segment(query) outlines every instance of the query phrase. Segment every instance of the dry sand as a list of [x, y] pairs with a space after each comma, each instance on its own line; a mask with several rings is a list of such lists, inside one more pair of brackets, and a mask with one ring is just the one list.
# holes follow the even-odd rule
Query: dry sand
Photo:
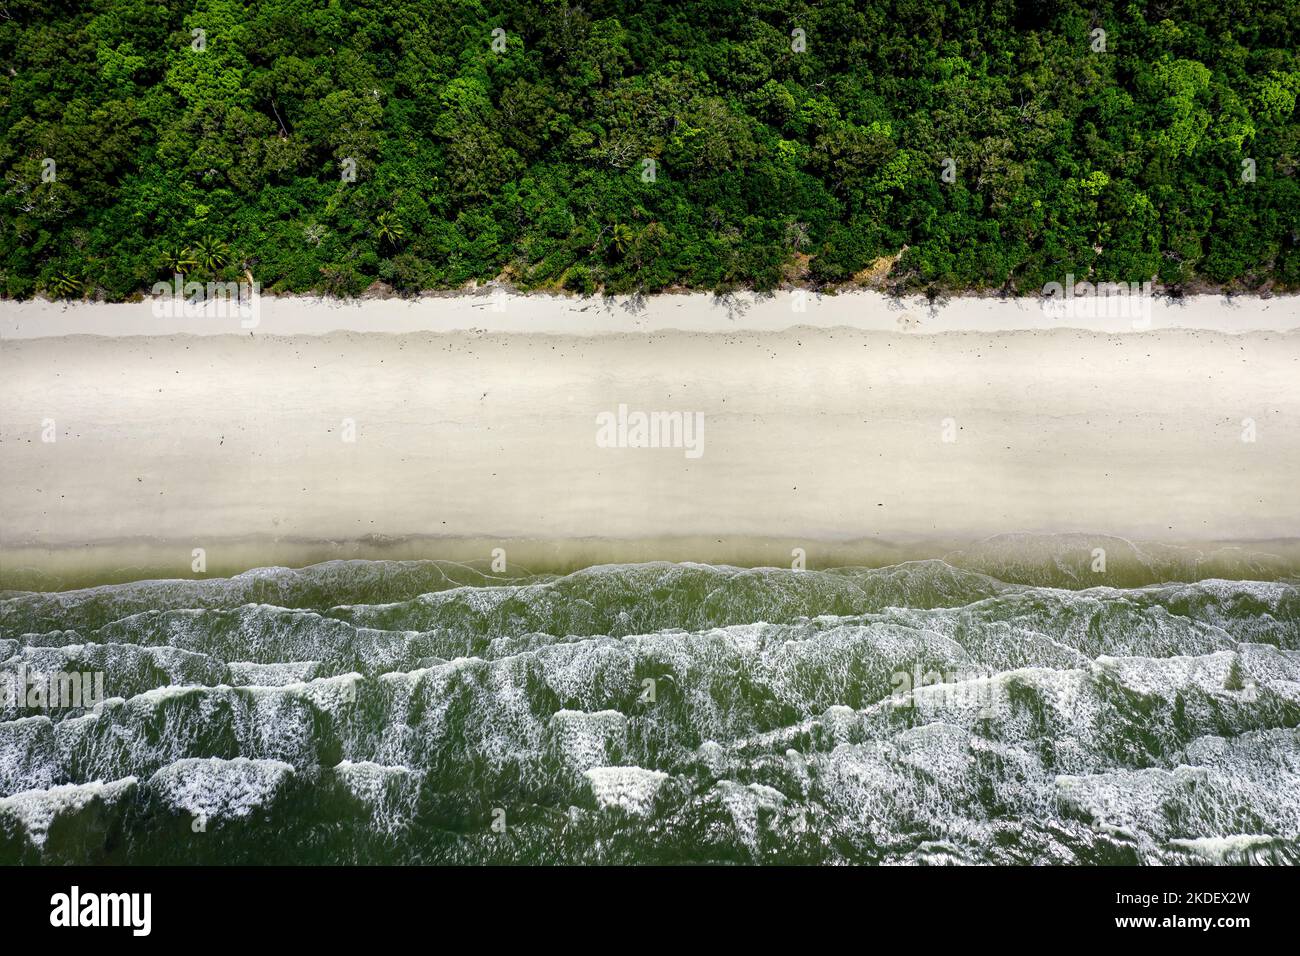
[[427, 296], [417, 299], [322, 300], [304, 297], [257, 296], [257, 311], [246, 316], [224, 315], [216, 308], [185, 309], [187, 316], [159, 317], [155, 299], [133, 304], [69, 303], [40, 300], [0, 303], [0, 339], [79, 334], [139, 335], [182, 334], [321, 334], [333, 331], [408, 332], [477, 331], [592, 335], [673, 330], [701, 332], [780, 331], [796, 326], [929, 333], [945, 331], [1043, 331], [1057, 327], [1122, 333], [1175, 328], [1231, 332], [1300, 329], [1300, 297], [1198, 296], [1175, 300], [1160, 297], [1118, 296], [1095, 300], [1074, 300], [1065, 316], [1045, 311], [1041, 298], [964, 297], [931, 304], [920, 297], [893, 298], [868, 290], [831, 295], [784, 291], [767, 296], [744, 293], [726, 299], [703, 293], [657, 295], [634, 300], [510, 294], [485, 288], [476, 294]]
[[[31, 336], [29, 307], [1, 305], [0, 389], [0, 566], [10, 583], [34, 571], [95, 576], [125, 566], [189, 577], [192, 549], [205, 548], [211, 571], [348, 556], [482, 557], [497, 545], [533, 560], [550, 560], [564, 541], [590, 559], [726, 559], [741, 563], [788, 563], [791, 545], [852, 558], [847, 542], [865, 541], [904, 557], [1005, 531], [1085, 531], [1181, 542], [1300, 537], [1300, 333], [1169, 330], [1124, 334], [1058, 329], [917, 333], [838, 327], [766, 331], [751, 313], [734, 319], [736, 331], [616, 333], [617, 313], [605, 314], [599, 336], [458, 332], [296, 334], [138, 335], [134, 307], [93, 306], [106, 336]], [[702, 455], [692, 459], [683, 448], [598, 447], [597, 416], [620, 406], [703, 415]], [[1256, 301], [1245, 322], [1298, 325], [1294, 300]], [[403, 316], [411, 305], [370, 303], [373, 314]]]

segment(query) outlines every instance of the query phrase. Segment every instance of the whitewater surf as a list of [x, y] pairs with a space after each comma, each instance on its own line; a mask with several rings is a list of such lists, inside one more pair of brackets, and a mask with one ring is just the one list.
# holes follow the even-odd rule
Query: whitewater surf
[[94, 706], [33, 710], [9, 701], [0, 717], [0, 863], [1140, 863], [1144, 864], [1300, 862], [1300, 586], [1291, 573], [1265, 580], [1181, 579], [1195, 563], [1149, 566], [1160, 584], [1085, 586], [1068, 560], [1010, 566], [968, 554], [883, 567], [800, 570], [658, 563], [514, 577], [447, 561], [355, 561], [251, 571], [228, 579], [147, 581], [60, 592], [7, 592], [0, 604], [0, 672], [103, 672], [109, 699]]

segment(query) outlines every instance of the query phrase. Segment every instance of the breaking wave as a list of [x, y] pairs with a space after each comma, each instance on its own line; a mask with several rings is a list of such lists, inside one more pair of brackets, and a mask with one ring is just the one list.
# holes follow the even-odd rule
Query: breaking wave
[[141, 582], [54, 593], [10, 593], [0, 600], [0, 678], [15, 686], [73, 673], [100, 673], [106, 699], [34, 707], [21, 693], [0, 698], [0, 863], [502, 863], [1294, 863], [1300, 860], [1300, 584], [1255, 555], [1234, 566], [1264, 579], [1193, 578], [1227, 559], [1108, 544], [1112, 572], [1093, 587], [1074, 545], [1045, 549], [1008, 537], [950, 557], [887, 567], [800, 571], [668, 564], [593, 567], [573, 574], [508, 578], [445, 562], [332, 562], [303, 569], [265, 568], [222, 580]]

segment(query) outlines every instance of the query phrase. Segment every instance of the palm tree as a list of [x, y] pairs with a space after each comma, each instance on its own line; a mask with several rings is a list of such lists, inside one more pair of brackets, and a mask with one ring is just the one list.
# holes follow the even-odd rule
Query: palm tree
[[162, 264], [165, 271], [176, 274], [183, 275], [189, 271], [197, 264], [193, 252], [187, 247], [171, 247], [163, 253]]
[[633, 235], [631, 230], [626, 224], [616, 223], [613, 227], [611, 234], [611, 243], [620, 254], [624, 253], [633, 240]]
[[48, 285], [48, 289], [57, 298], [63, 299], [70, 298], [75, 294], [80, 295], [84, 289], [84, 282], [75, 274], [66, 270], [60, 270], [53, 278]]
[[404, 236], [404, 229], [393, 213], [389, 212], [381, 212], [376, 219], [375, 233], [381, 242], [386, 242], [395, 246]]
[[212, 237], [204, 237], [198, 244], [195, 250], [195, 257], [199, 265], [210, 272], [214, 272], [222, 268], [229, 261], [229, 249], [226, 244]]
[[808, 222], [791, 221], [786, 224], [786, 242], [796, 253], [809, 243], [810, 235]]

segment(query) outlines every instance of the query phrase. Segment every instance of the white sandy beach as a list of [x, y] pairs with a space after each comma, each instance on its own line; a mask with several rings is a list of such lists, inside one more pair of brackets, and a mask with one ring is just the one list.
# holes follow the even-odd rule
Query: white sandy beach
[[676, 330], [694, 332], [780, 331], [794, 327], [841, 328], [921, 334], [948, 331], [1041, 331], [1066, 327], [1118, 333], [1166, 329], [1189, 329], [1232, 332], [1300, 330], [1300, 296], [1197, 296], [1176, 300], [1159, 296], [1113, 296], [1092, 307], [1080, 300], [1064, 316], [1049, 312], [1039, 298], [960, 297], [933, 304], [920, 297], [893, 298], [867, 290], [828, 295], [786, 290], [766, 296], [743, 293], [725, 300], [706, 293], [656, 295], [636, 300], [514, 294], [485, 287], [475, 294], [433, 295], [412, 299], [323, 300], [307, 297], [258, 296], [256, 313], [247, 317], [222, 315], [219, 309], [190, 308], [185, 316], [160, 317], [154, 299], [128, 304], [46, 302], [0, 302], [0, 340], [78, 334], [127, 335], [194, 334], [312, 335], [340, 331], [399, 333], [472, 331], [569, 335], [593, 335]]
[[[292, 299], [269, 304], [256, 334], [150, 334], [137, 306], [0, 304], [0, 562], [11, 568], [55, 566], [72, 554], [91, 564], [134, 561], [189, 576], [192, 548], [204, 548], [223, 567], [361, 554], [368, 536], [417, 540], [423, 557], [463, 556], [437, 541], [659, 540], [805, 542], [810, 551], [844, 541], [962, 540], [1007, 531], [1094, 531], [1180, 542], [1300, 537], [1300, 333], [1296, 299], [1193, 302], [1177, 315], [1198, 316], [1206, 328], [1117, 333], [1014, 325], [1025, 304], [966, 299], [920, 321], [927, 335], [882, 324], [892, 313], [874, 312], [856, 324], [771, 330], [765, 304], [729, 319], [702, 297], [695, 309], [653, 302], [641, 317], [655, 328], [715, 325], [691, 331], [618, 332], [629, 320], [617, 307], [594, 318], [538, 300], [484, 313], [462, 298], [328, 307]], [[682, 448], [599, 447], [596, 416], [630, 410], [678, 412], [703, 420], [697, 458]], [[418, 312], [425, 326], [456, 328], [469, 317], [501, 319], [495, 331], [405, 331]], [[537, 326], [566, 334], [517, 332], [523, 309], [543, 316]], [[369, 330], [327, 332], [337, 323]]]

